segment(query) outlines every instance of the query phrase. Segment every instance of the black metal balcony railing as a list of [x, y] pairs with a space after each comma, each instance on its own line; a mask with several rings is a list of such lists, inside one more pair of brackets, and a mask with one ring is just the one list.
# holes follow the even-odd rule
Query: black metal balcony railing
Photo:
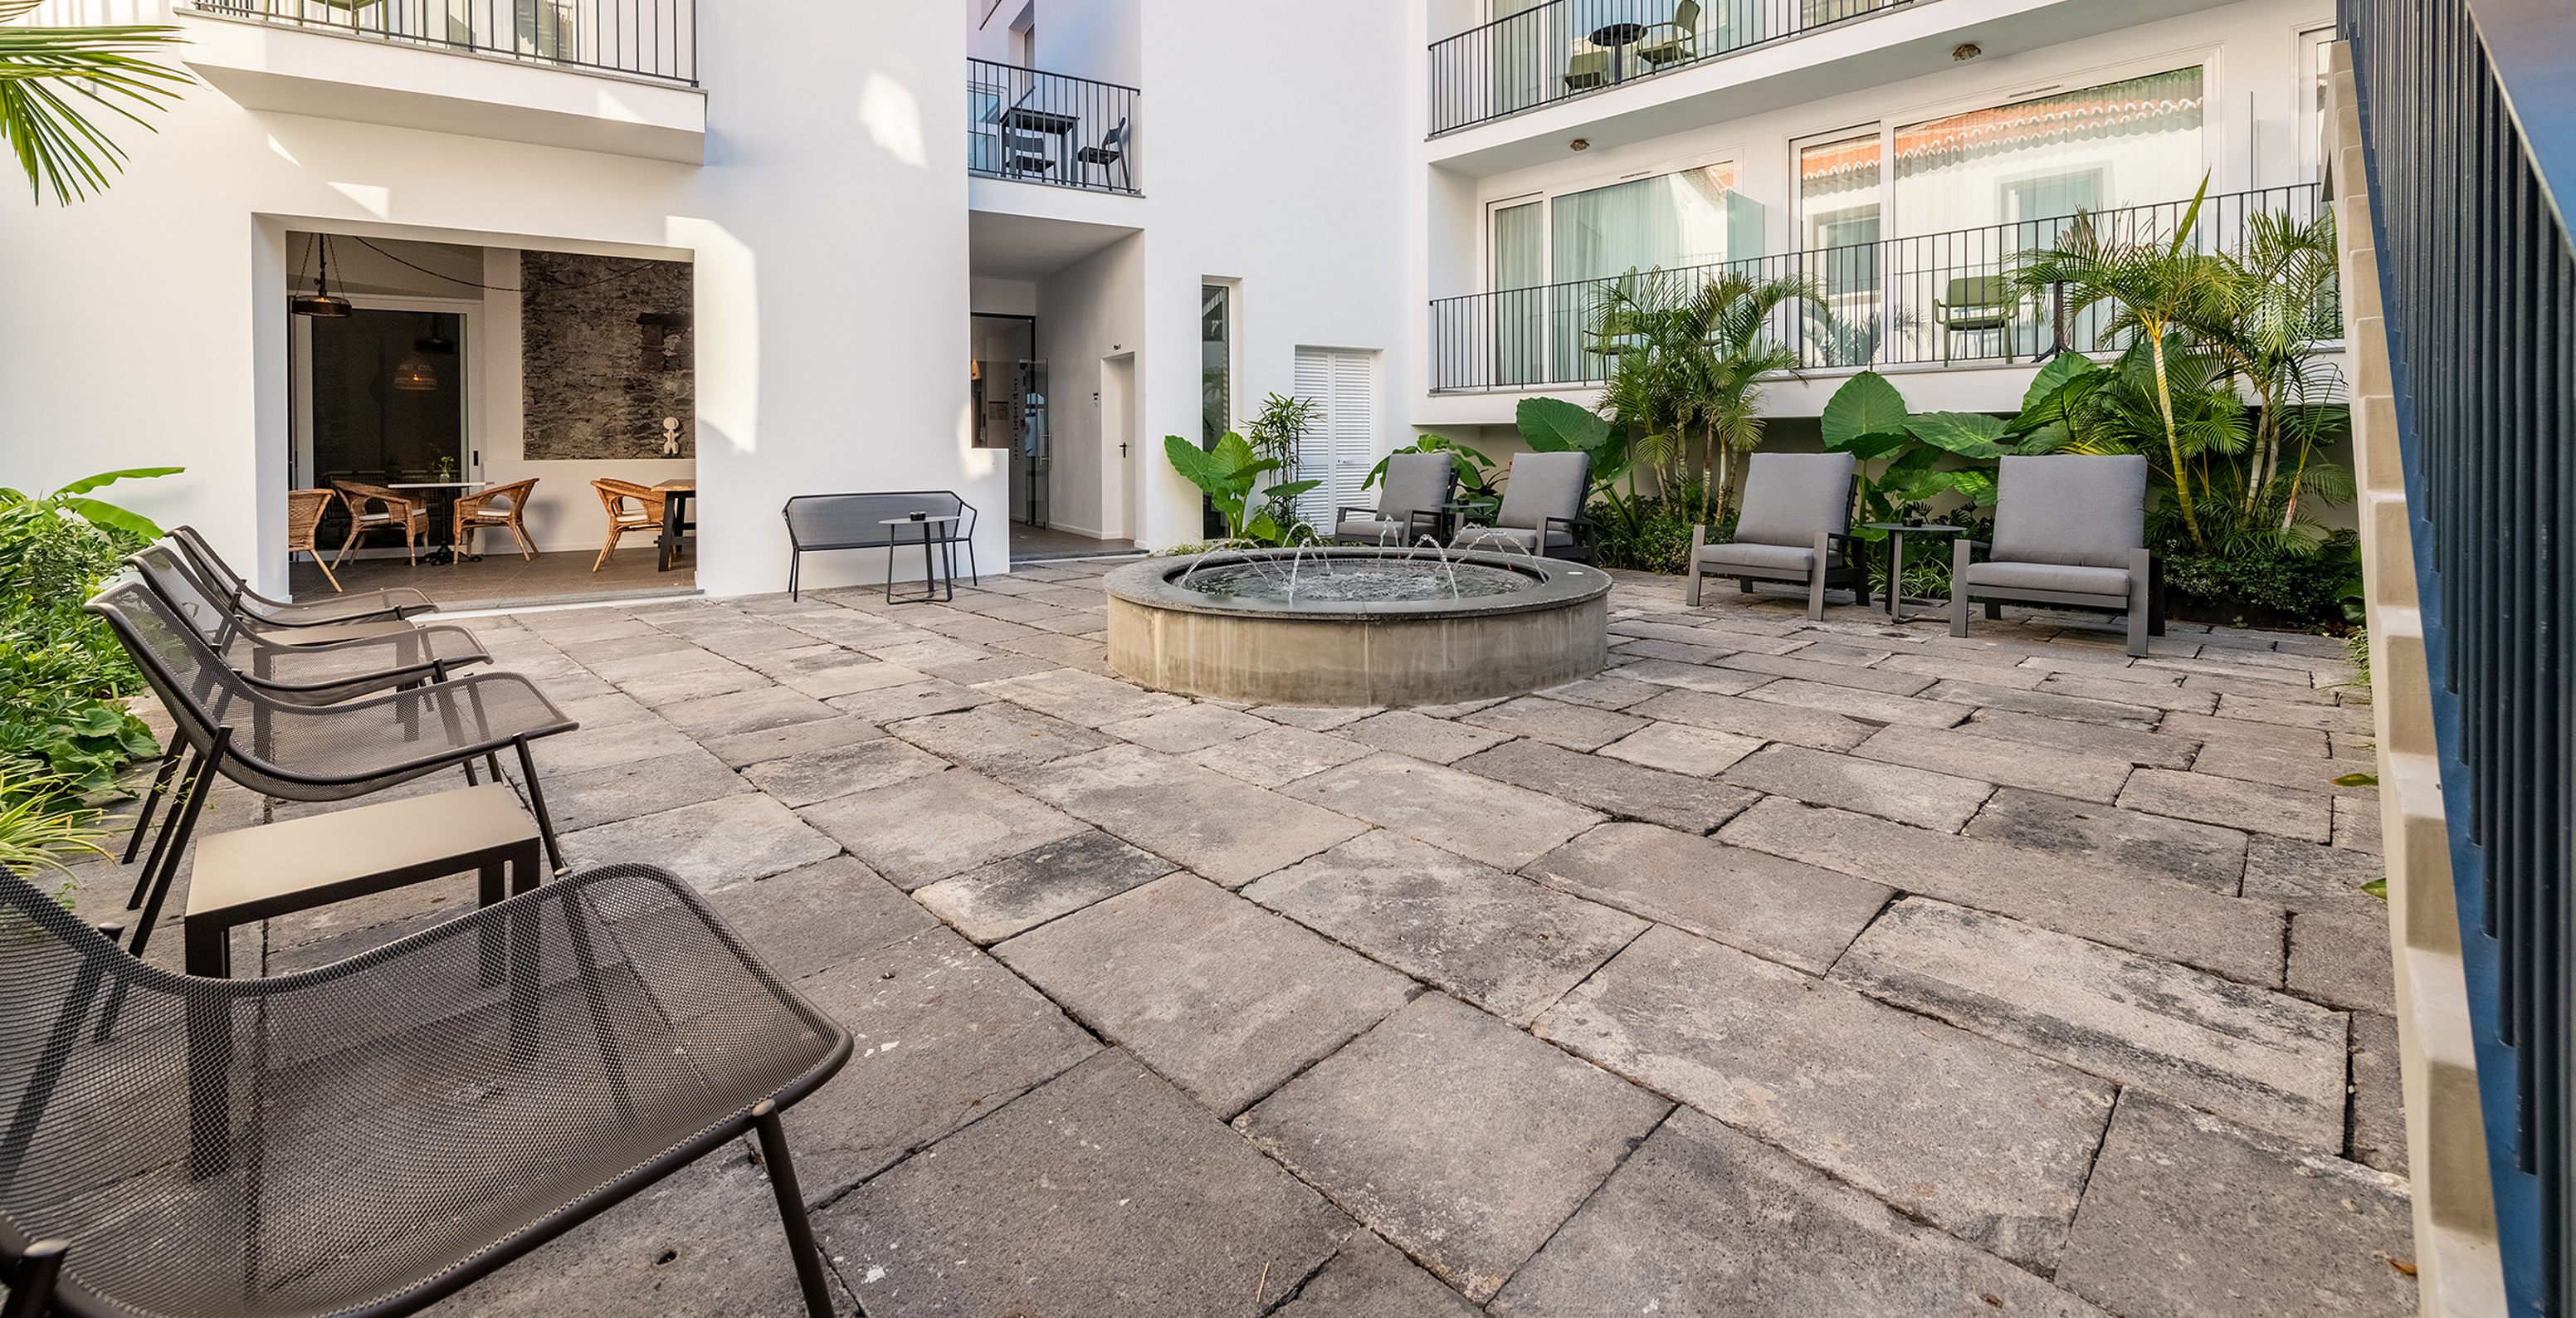
[[1134, 143], [1137, 88], [970, 58], [968, 169], [972, 175], [1137, 196]]
[[[1439, 299], [1430, 304], [1431, 387], [1437, 391], [1520, 390], [1605, 381], [1622, 340], [1600, 335], [1609, 292], [1623, 282], [1659, 282], [1658, 296], [1682, 296], [1729, 274], [1756, 280], [1807, 278], [1823, 292], [1822, 305], [1802, 300], [1782, 306], [1765, 330], [1772, 341], [1795, 348], [1803, 368], [1828, 370], [1930, 362], [2026, 360], [2061, 349], [2096, 351], [2118, 308], [2101, 304], [2070, 315], [2060, 299], [2035, 298], [2012, 290], [2008, 277], [2016, 253], [2053, 246], [2079, 218], [2068, 216], [1647, 273]], [[2191, 241], [2199, 251], [2241, 243], [2250, 215], [2281, 211], [2304, 223], [2319, 213], [2318, 187], [2308, 184], [2209, 197], [2196, 220]], [[2171, 235], [2189, 209], [2187, 201], [2101, 212], [2089, 218], [2105, 234], [2126, 239]]]
[[[2351, 42], [2408, 507], [2415, 522], [2415, 577], [2423, 631], [2506, 1300], [2499, 1312], [2556, 1316], [2576, 1312], [2576, 964], [2571, 869], [2576, 863], [2576, 558], [2568, 545], [2576, 504], [2576, 185], [2564, 168], [2575, 96], [2562, 71], [2566, 12], [2559, 0], [2341, 0], [2341, 29]], [[2436, 1150], [2475, 1146], [2437, 1129]]]
[[530, 63], [696, 84], [695, 0], [193, 0], [194, 11], [472, 53], [503, 56]]
[[1430, 46], [1430, 130], [1436, 135], [1894, 8], [1908, 0], [1554, 0], [1435, 43]]

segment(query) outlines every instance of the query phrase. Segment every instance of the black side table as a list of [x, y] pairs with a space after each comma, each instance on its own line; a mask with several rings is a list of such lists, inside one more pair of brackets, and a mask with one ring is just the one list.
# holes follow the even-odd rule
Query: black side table
[[1945, 525], [1910, 525], [1903, 523], [1870, 523], [1865, 528], [1889, 532], [1890, 545], [1887, 602], [1891, 622], [1904, 622], [1902, 589], [1903, 543], [1907, 534], [1956, 535], [1965, 528]]
[[[883, 519], [881, 524], [888, 527], [888, 566], [886, 588], [888, 602], [953, 602], [953, 563], [943, 570], [943, 559], [954, 556], [939, 551], [955, 542], [954, 526], [960, 519], [958, 515], [933, 515]], [[894, 571], [897, 546], [906, 542], [901, 529], [908, 526], [920, 526], [925, 563], [925, 581], [922, 593], [898, 599], [895, 593]]]

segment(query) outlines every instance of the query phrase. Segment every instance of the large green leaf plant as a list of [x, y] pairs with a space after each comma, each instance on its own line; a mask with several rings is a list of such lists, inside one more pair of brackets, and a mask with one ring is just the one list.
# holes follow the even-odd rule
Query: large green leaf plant
[[1228, 431], [1213, 450], [1202, 450], [1179, 435], [1166, 436], [1166, 455], [1174, 469], [1205, 493], [1226, 523], [1228, 543], [1268, 547], [1315, 540], [1311, 526], [1293, 520], [1284, 525], [1274, 511], [1323, 483], [1316, 480], [1291, 481], [1258, 488], [1262, 477], [1284, 466], [1280, 458], [1260, 456], [1242, 434]]
[[0, 488], [0, 776], [7, 780], [0, 799], [12, 804], [31, 799], [63, 810], [117, 789], [117, 772], [132, 760], [157, 754], [159, 747], [143, 724], [126, 711], [122, 699], [143, 690], [142, 678], [102, 623], [80, 606], [116, 568], [119, 558], [161, 533], [151, 519], [91, 495], [113, 481], [175, 475], [181, 468], [132, 468], [78, 480], [39, 498]]

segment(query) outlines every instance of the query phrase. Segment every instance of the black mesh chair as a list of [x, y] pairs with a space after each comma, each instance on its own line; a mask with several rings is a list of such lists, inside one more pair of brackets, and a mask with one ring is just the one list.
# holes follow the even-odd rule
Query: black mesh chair
[[264, 980], [189, 979], [142, 964], [13, 873], [0, 874], [0, 1115], [0, 1278], [11, 1286], [6, 1313], [104, 1318], [346, 1318], [413, 1313], [474, 1282], [729, 1141], [756, 1132], [811, 1318], [828, 1318], [832, 1303], [778, 1113], [830, 1080], [851, 1053], [850, 1035], [769, 970], [687, 884], [648, 866], [613, 866], [554, 883], [316, 970]]
[[528, 745], [531, 739], [577, 729], [534, 685], [516, 674], [479, 674], [324, 707], [290, 704], [255, 688], [227, 665], [155, 593], [129, 579], [103, 591], [85, 606], [105, 618], [174, 721], [176, 738], [194, 758], [178, 775], [171, 809], [138, 882], [134, 902], [144, 910], [134, 932], [134, 952], [143, 952], [213, 778], [218, 774], [264, 795], [300, 802], [337, 802], [381, 791], [444, 769], [464, 766], [471, 782], [473, 760], [489, 757], [497, 775], [499, 750], [514, 747], [552, 868], [564, 867]]
[[267, 627], [293, 628], [401, 618], [435, 610], [438, 606], [419, 590], [407, 587], [342, 594], [331, 598], [300, 603], [272, 600], [251, 591], [246, 580], [233, 570], [191, 526], [174, 527], [166, 537], [190, 558], [201, 578], [221, 592], [229, 609]]
[[[890, 549], [899, 542], [907, 548], [924, 542], [920, 534], [900, 534], [902, 529], [882, 524], [888, 519], [905, 518], [916, 512], [960, 519], [948, 538], [931, 540], [952, 556], [957, 545], [964, 545], [973, 582], [980, 584], [972, 543], [978, 510], [951, 491], [908, 492], [805, 495], [790, 498], [782, 509], [791, 540], [790, 599], [798, 598], [801, 559], [805, 553], [847, 549]], [[953, 556], [949, 575], [953, 577]]]

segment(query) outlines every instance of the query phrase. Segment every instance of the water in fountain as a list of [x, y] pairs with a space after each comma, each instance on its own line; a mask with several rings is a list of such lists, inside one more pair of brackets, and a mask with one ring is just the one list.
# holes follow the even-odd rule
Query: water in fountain
[[[1329, 603], [1407, 601], [1447, 598], [1453, 600], [1499, 595], [1526, 588], [1531, 582], [1525, 574], [1507, 569], [1456, 561], [1436, 539], [1425, 536], [1399, 556], [1326, 554], [1322, 545], [1302, 545], [1269, 552], [1241, 541], [1211, 547], [1175, 583], [1210, 595], [1289, 603], [1306, 602]], [[1237, 547], [1255, 551], [1240, 557], [1227, 556], [1222, 550]]]

